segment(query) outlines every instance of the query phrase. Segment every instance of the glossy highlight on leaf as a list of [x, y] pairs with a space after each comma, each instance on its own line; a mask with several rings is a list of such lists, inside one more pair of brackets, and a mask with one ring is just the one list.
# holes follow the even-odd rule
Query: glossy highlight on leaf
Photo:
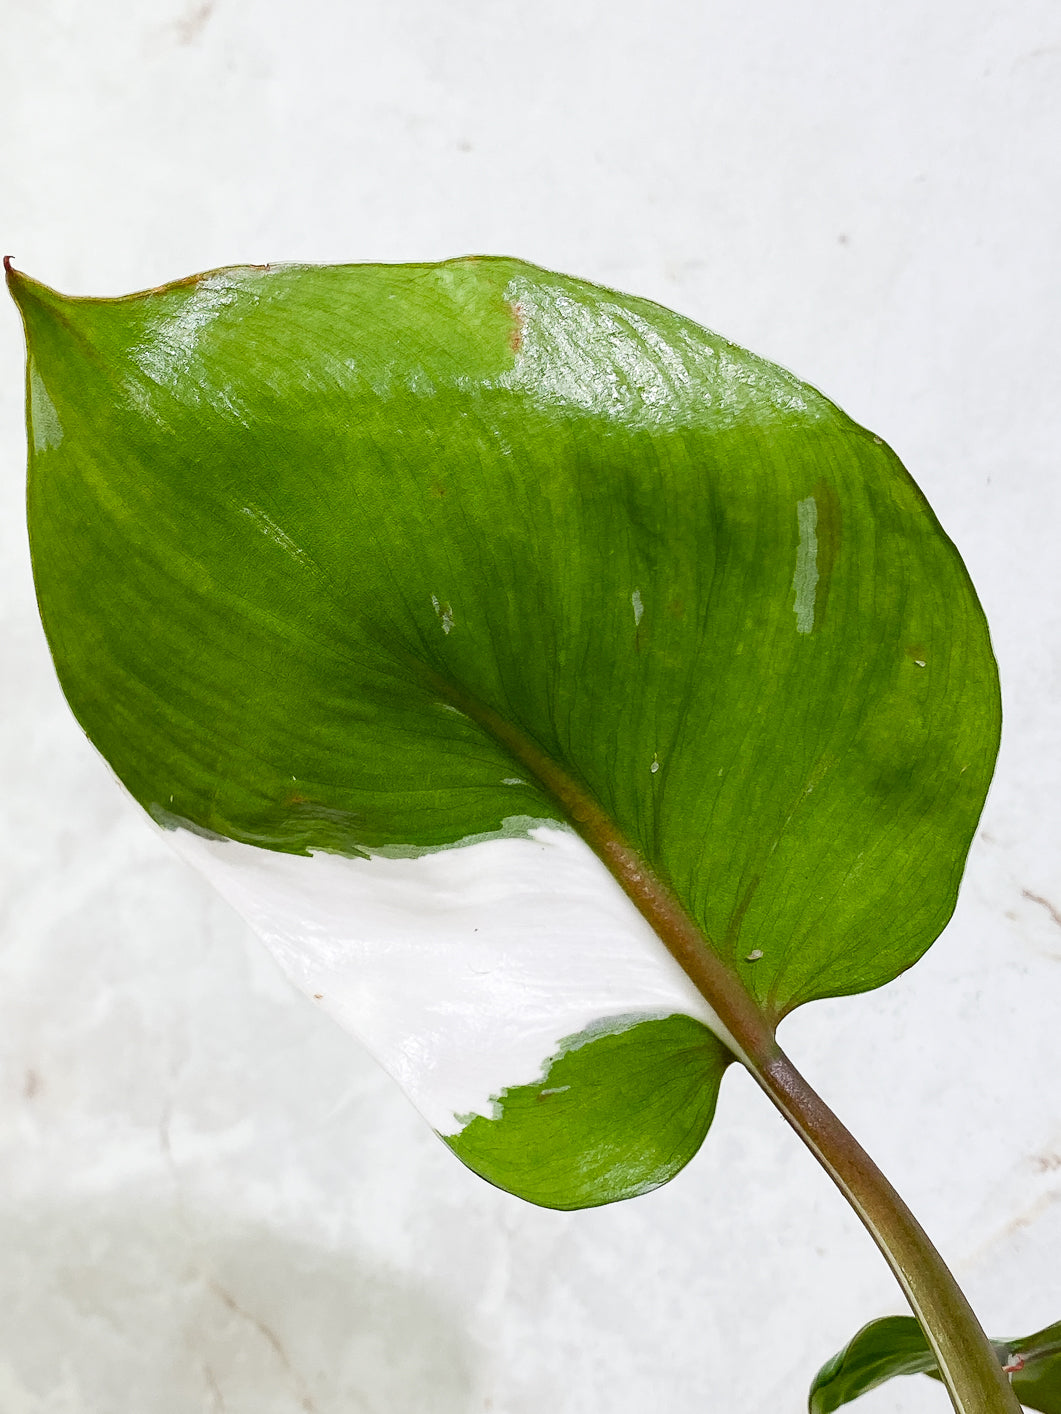
[[[886, 1317], [869, 1323], [821, 1369], [813, 1382], [809, 1398], [809, 1414], [829, 1414], [895, 1376], [923, 1373], [939, 1379], [935, 1360], [919, 1324], [911, 1317]], [[1061, 1323], [1056, 1323], [1028, 1337], [992, 1342], [1001, 1364], [1010, 1374], [1013, 1389], [1023, 1407], [1045, 1414], [1061, 1414]]]
[[[425, 1074], [436, 1089], [431, 1122], [477, 1107], [452, 1147], [494, 1181], [557, 1207], [611, 1200], [677, 1171], [709, 1124], [720, 1067], [708, 1060], [698, 1095], [688, 1046], [656, 1046], [662, 996], [676, 1027], [714, 1025], [723, 999], [652, 971], [653, 936], [621, 910], [680, 920], [727, 993], [753, 1008], [767, 1030], [799, 1003], [881, 985], [912, 964], [946, 924], [993, 766], [999, 727], [997, 680], [984, 618], [957, 552], [893, 452], [798, 379], [662, 307], [507, 258], [470, 258], [435, 265], [233, 267], [118, 299], [68, 299], [14, 271], [8, 276], [28, 330], [29, 526], [40, 609], [60, 680], [78, 720], [134, 797], [246, 901], [244, 846], [267, 860], [287, 855], [285, 924], [270, 941], [286, 969], [345, 1026], [368, 1036], [382, 1008], [394, 1011], [374, 1050], [412, 1094]], [[390, 941], [350, 936], [316, 900], [323, 853], [349, 860], [350, 888]], [[393, 963], [403, 948], [430, 950], [433, 915], [452, 920], [437, 995], [401, 1012], [419, 967]], [[465, 921], [445, 883], [445, 858], [474, 857], [501, 871]], [[625, 1042], [562, 1053], [564, 1040], [627, 1014], [642, 1015]], [[449, 1090], [441, 1040], [450, 1024], [482, 1064]], [[562, 1104], [535, 1108], [528, 1099], [547, 1065], [579, 1071]], [[551, 866], [562, 856], [579, 922], [548, 908]], [[644, 1101], [625, 1104], [623, 1070], [643, 1043]], [[603, 1124], [629, 1127], [612, 1166], [598, 1164]], [[586, 925], [595, 902], [630, 942], [610, 956], [605, 929]], [[425, 861], [408, 875], [409, 915], [386, 867], [393, 858]], [[573, 838], [586, 867], [549, 845]], [[618, 984], [645, 964], [632, 996]]]

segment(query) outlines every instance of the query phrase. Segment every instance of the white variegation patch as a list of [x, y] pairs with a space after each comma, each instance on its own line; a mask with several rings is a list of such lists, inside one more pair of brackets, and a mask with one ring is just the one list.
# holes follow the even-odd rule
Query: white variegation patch
[[41, 377], [34, 360], [30, 358], [28, 362], [29, 410], [29, 424], [34, 450], [38, 454], [51, 448], [59, 446], [63, 439], [64, 433], [58, 412]]
[[543, 821], [524, 838], [489, 839], [405, 858], [350, 859], [328, 854], [294, 856], [177, 830], [166, 835], [258, 931], [288, 976], [375, 1055], [439, 1133], [456, 1134], [469, 1114], [492, 1115], [494, 1098], [505, 1088], [536, 1081], [563, 1040], [609, 1018], [651, 1018], [685, 1012], [727, 1037], [709, 1007], [595, 854], [575, 833]]
[[794, 605], [798, 634], [810, 634], [814, 627], [815, 605], [819, 574], [817, 559], [818, 545], [816, 530], [818, 518], [817, 503], [814, 497], [810, 496], [797, 503], [799, 538], [796, 567], [793, 581]]

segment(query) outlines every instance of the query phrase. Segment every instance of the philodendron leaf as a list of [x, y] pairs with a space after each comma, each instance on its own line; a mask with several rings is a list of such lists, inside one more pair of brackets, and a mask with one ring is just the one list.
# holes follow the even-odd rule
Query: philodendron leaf
[[992, 768], [1000, 725], [995, 670], [982, 613], [957, 553], [893, 452], [797, 379], [661, 307], [507, 259], [464, 259], [437, 265], [234, 268], [120, 299], [70, 299], [11, 271], [29, 342], [30, 532], [40, 608], [61, 682], [78, 720], [133, 795], [255, 924], [294, 980], [369, 1046], [464, 1161], [497, 1184], [542, 1204], [567, 1208], [630, 1196], [666, 1181], [692, 1156], [707, 1131], [732, 1038], [646, 920], [660, 911], [768, 1028], [802, 1001], [879, 986], [913, 963], [946, 924]]
[[[895, 1376], [923, 1373], [939, 1378], [937, 1366], [924, 1334], [914, 1317], [887, 1317], [869, 1323], [819, 1371], [810, 1389], [809, 1414], [828, 1414]], [[992, 1342], [1004, 1368], [1009, 1372], [1013, 1389], [1023, 1407], [1047, 1414], [1061, 1414], [1061, 1322], [1025, 1338]]]

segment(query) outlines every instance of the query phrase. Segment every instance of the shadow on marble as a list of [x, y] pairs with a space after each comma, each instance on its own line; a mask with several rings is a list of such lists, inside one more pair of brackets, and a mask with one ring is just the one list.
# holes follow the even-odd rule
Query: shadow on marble
[[92, 1202], [0, 1212], [0, 1408], [7, 1414], [335, 1414], [467, 1414], [483, 1405], [474, 1392], [473, 1351], [436, 1298], [396, 1273], [350, 1250], [335, 1250], [214, 1213], [192, 1213], [111, 1194]]

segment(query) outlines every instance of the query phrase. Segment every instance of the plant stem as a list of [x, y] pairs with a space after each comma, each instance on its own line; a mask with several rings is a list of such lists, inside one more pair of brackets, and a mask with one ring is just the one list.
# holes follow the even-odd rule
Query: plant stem
[[572, 811], [574, 821], [711, 1006], [724, 1039], [843, 1193], [883, 1254], [924, 1331], [957, 1414], [1020, 1414], [1021, 1408], [996, 1353], [948, 1267], [906, 1204], [862, 1147], [792, 1064], [776, 1042], [773, 1026], [731, 970], [723, 964], [667, 886], [650, 871], [636, 851], [618, 837], [595, 805], [579, 800]]
[[752, 1075], [847, 1198], [889, 1264], [927, 1338], [956, 1411], [960, 1414], [1020, 1414], [1021, 1408], [998, 1357], [948, 1267], [898, 1193], [860, 1145], [775, 1043], [775, 1054], [758, 1064], [748, 1063]]
[[957, 1414], [1021, 1414], [1021, 1408], [998, 1358], [955, 1279], [910, 1210], [873, 1161], [787, 1058], [776, 1042], [773, 1023], [688, 914], [670, 887], [626, 840], [589, 791], [521, 729], [474, 696], [430, 673], [426, 676], [440, 695], [487, 729], [560, 802], [577, 832], [592, 847], [712, 1008], [717, 1032], [741, 1061], [843, 1193], [885, 1257], [923, 1329]]

